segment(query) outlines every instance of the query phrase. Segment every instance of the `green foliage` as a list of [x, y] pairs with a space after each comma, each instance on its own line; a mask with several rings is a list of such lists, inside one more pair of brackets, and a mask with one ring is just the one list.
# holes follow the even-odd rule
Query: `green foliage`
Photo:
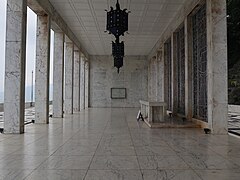
[[232, 91], [229, 92], [229, 98], [228, 103], [231, 104], [240, 105], [239, 101], [240, 103], [240, 87], [235, 87], [237, 88], [233, 88]]
[[227, 0], [227, 12], [229, 16], [228, 19], [228, 61], [229, 69], [233, 67], [240, 59], [240, 18], [240, 0]]
[[231, 104], [240, 105], [240, 0], [227, 0], [227, 5], [228, 23], [227, 21], [228, 29], [228, 60], [229, 80], [228, 84], [229, 90], [228, 88], [229, 94], [229, 102], [227, 103]]

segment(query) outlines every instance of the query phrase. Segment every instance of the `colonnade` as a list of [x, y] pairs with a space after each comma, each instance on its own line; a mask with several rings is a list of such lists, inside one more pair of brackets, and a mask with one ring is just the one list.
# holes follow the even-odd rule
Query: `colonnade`
[[[5, 80], [4, 115], [4, 133], [24, 133], [25, 93], [25, 80], [26, 58], [26, 32], [27, 6], [29, 2], [32, 6], [33, 10], [38, 9], [34, 12], [37, 14], [37, 30], [36, 53], [35, 86], [35, 123], [49, 123], [49, 85], [50, 63], [50, 33], [51, 27], [54, 31], [54, 51], [53, 74], [53, 118], [62, 118], [64, 114], [72, 114], [88, 107], [89, 82], [89, 62], [86, 55], [81, 50], [78, 44], [74, 43], [74, 38], [68, 38], [69, 31], [67, 34], [53, 22], [51, 13], [47, 13], [39, 6], [37, 7], [31, 3], [33, 1], [21, 0], [7, 0], [7, 18], [5, 72]], [[53, 27], [51, 23], [55, 24]]]
[[228, 131], [228, 115], [227, 62], [227, 27], [226, 0], [191, 1], [184, 7], [179, 12], [176, 19], [170, 25], [157, 44], [156, 48], [149, 57], [148, 90], [148, 99], [151, 101], [162, 101], [166, 102], [168, 111], [175, 116], [184, 117], [189, 121], [193, 121], [199, 124], [203, 127], [210, 128], [214, 134], [226, 134]]

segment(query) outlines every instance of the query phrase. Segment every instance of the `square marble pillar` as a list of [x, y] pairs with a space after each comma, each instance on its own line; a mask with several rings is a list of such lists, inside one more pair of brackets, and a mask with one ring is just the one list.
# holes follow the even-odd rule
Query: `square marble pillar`
[[67, 114], [73, 114], [73, 82], [74, 64], [74, 59], [73, 61], [74, 55], [74, 46], [72, 42], [66, 42], [65, 45], [65, 90], [64, 107], [64, 113]]
[[63, 116], [63, 94], [64, 70], [64, 37], [65, 37], [64, 33], [60, 32], [55, 32], [54, 35], [54, 49], [53, 76], [53, 117], [58, 118], [62, 118]]
[[47, 15], [38, 15], [37, 18], [37, 33], [36, 52], [36, 56], [35, 87], [35, 123], [49, 123], [49, 79], [50, 57], [50, 28], [51, 26], [50, 21], [50, 17]]
[[227, 134], [228, 130], [228, 99], [227, 68], [227, 21], [226, 19], [227, 15], [226, 11], [227, 7], [226, 4], [226, 0], [208, 0], [207, 3], [207, 56], [208, 60], [207, 64], [208, 98], [208, 124], [214, 134]]
[[152, 64], [152, 101], [157, 101], [157, 58], [158, 57], [154, 56]]
[[156, 100], [158, 102], [164, 102], [164, 79], [165, 73], [164, 68], [165, 70], [164, 64], [165, 66], [164, 61], [163, 53], [162, 49], [158, 51], [156, 56], [157, 62], [157, 67], [156, 65], [157, 71], [156, 75], [157, 83], [156, 91], [157, 95]]
[[192, 114], [192, 109], [193, 111], [192, 104], [193, 106], [192, 99], [193, 101], [192, 94], [192, 82], [192, 51], [193, 53], [192, 49], [193, 45], [192, 40], [193, 36], [192, 35], [192, 21], [191, 17], [187, 17], [184, 22], [185, 38], [185, 110], [186, 118], [189, 120], [191, 120], [193, 115]]
[[89, 104], [89, 61], [86, 61], [85, 64], [85, 108], [88, 108]]
[[74, 80], [73, 97], [73, 111], [75, 112], [79, 112], [80, 110], [80, 57], [79, 50], [74, 50]]
[[25, 100], [25, 79], [26, 47], [26, 28], [27, 6], [27, 0], [7, 0], [7, 22], [6, 39], [5, 70], [4, 103], [4, 133], [24, 133], [24, 122]]
[[172, 113], [173, 115], [177, 115], [177, 69], [176, 52], [176, 40], [174, 32], [171, 37], [171, 52], [172, 56], [171, 54], [172, 62], [172, 82], [171, 80], [172, 86], [171, 84], [172, 90]]
[[151, 80], [152, 82], [151, 76], [152, 78], [151, 71], [152, 67], [151, 69], [152, 63], [151, 64], [152, 59], [150, 59], [148, 63], [148, 100], [151, 100], [152, 98], [152, 92], [151, 94], [152, 85]]
[[80, 60], [80, 110], [86, 109], [85, 108], [85, 58], [82, 54]]

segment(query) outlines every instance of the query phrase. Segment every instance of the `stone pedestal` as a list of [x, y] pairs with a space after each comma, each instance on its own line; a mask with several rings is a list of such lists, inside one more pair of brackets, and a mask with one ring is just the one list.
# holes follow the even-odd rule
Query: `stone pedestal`
[[142, 100], [140, 101], [141, 107], [141, 112], [143, 116], [144, 120], [148, 126], [152, 127], [154, 123], [155, 124], [160, 123], [164, 123], [164, 118], [166, 114], [166, 103], [162, 102], [154, 102], [142, 101]]
[[62, 118], [63, 116], [63, 92], [64, 72], [64, 33], [55, 32], [54, 37], [54, 49], [53, 76], [53, 117], [58, 118]]
[[66, 42], [65, 45], [65, 90], [64, 107], [64, 113], [67, 114], [73, 114], [73, 72], [74, 68], [73, 53], [73, 49], [74, 47], [72, 42]]
[[80, 61], [80, 110], [86, 109], [85, 108], [85, 59], [82, 55]]
[[80, 55], [78, 50], [74, 50], [74, 81], [73, 98], [73, 111], [76, 112], [80, 111]]
[[208, 60], [207, 69], [208, 77], [207, 75], [208, 89], [208, 124], [214, 134], [227, 134], [228, 128], [228, 115], [227, 117], [228, 111], [228, 94], [227, 87], [228, 89], [227, 78], [227, 38], [226, 1], [224, 0], [207, 0], [207, 37], [208, 37], [207, 41], [208, 47], [207, 45], [208, 54], [207, 56]]
[[25, 56], [26, 48], [26, 27], [27, 5], [27, 0], [7, 0], [7, 22], [6, 39], [5, 70], [4, 107], [4, 133], [24, 133], [24, 120], [25, 98], [25, 72], [26, 54]]
[[35, 83], [35, 122], [38, 123], [49, 123], [49, 78], [50, 56], [50, 29], [51, 25], [50, 24], [50, 20], [49, 16], [45, 15], [38, 15], [37, 20], [37, 34], [36, 61], [36, 69], [35, 74], [36, 72]]
[[88, 108], [89, 104], [89, 61], [86, 61], [85, 66], [85, 108]]

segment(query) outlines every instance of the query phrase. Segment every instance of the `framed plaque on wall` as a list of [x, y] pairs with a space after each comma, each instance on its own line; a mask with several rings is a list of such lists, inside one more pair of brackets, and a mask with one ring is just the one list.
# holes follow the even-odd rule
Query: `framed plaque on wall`
[[126, 99], [127, 95], [126, 97], [126, 88], [111, 88], [111, 99]]

